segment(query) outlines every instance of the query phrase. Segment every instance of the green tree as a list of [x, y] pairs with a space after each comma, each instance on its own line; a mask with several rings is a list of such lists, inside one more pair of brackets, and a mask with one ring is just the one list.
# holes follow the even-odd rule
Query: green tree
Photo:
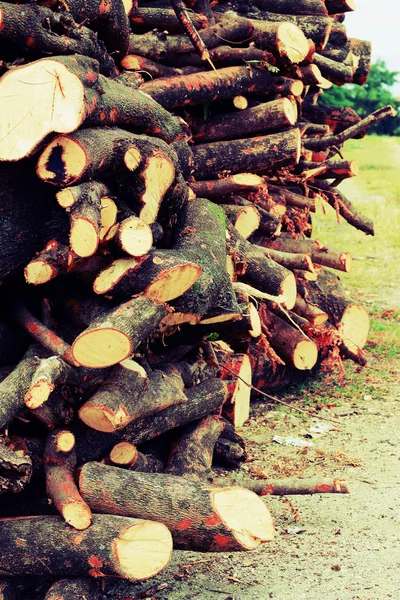
[[340, 87], [334, 86], [324, 93], [319, 103], [325, 106], [348, 106], [352, 108], [363, 118], [380, 107], [390, 104], [398, 111], [397, 117], [385, 120], [370, 129], [369, 132], [385, 135], [400, 135], [400, 101], [394, 98], [390, 88], [396, 83], [398, 73], [389, 70], [383, 60], [379, 60], [372, 65], [368, 79], [364, 86], [349, 85]]

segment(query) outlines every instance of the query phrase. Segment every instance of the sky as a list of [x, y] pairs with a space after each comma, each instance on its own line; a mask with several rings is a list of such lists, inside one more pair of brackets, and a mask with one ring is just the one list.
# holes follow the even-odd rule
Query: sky
[[355, 0], [356, 4], [356, 10], [350, 13], [346, 13], [345, 25], [347, 30], [348, 36], [371, 41], [372, 43], [372, 59], [374, 63], [379, 57], [384, 60], [391, 71], [399, 71], [398, 82], [391, 90], [394, 96], [400, 97], [400, 30], [399, 26], [400, 16], [400, 0]]

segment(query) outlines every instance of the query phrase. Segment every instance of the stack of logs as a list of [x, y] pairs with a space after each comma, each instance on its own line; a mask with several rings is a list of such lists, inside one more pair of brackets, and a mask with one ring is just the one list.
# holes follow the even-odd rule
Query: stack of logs
[[[193, 0], [108, 1], [48, 0], [26, 3], [0, 2], [1, 113], [0, 118], [0, 264], [2, 319], [0, 323], [0, 426], [3, 432], [0, 447], [0, 516], [1, 572], [4, 576], [81, 577], [85, 579], [53, 581], [45, 599], [101, 598], [98, 576], [124, 577], [134, 581], [152, 577], [168, 563], [173, 547], [209, 551], [249, 550], [273, 538], [273, 522], [260, 494], [347, 492], [339, 481], [248, 481], [248, 487], [227, 486], [210, 476], [212, 460], [234, 469], [247, 459], [244, 441], [236, 430], [248, 419], [250, 394], [271, 393], [348, 357], [363, 365], [369, 318], [363, 307], [346, 296], [336, 273], [350, 270], [352, 256], [346, 251], [333, 251], [311, 235], [316, 204], [330, 205], [340, 219], [372, 236], [374, 226], [336, 187], [344, 179], [358, 174], [357, 163], [343, 158], [340, 147], [349, 138], [362, 137], [369, 126], [395, 112], [387, 106], [363, 120], [351, 109], [319, 107], [316, 100], [331, 84], [364, 84], [370, 66], [370, 43], [346, 37], [344, 15], [354, 8], [352, 0], [253, 0], [249, 2]], [[6, 578], [0, 585], [3, 597], [30, 597], [25, 585]]]

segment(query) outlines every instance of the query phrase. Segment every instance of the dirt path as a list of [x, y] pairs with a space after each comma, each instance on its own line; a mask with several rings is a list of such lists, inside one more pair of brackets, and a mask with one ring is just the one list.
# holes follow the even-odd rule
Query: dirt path
[[[247, 431], [250, 449], [256, 454], [263, 452], [264, 460], [277, 458], [289, 468], [303, 468], [306, 475], [323, 472], [348, 480], [351, 495], [292, 496], [293, 509], [279, 498], [269, 498], [267, 502], [276, 521], [277, 536], [274, 541], [251, 553], [213, 555], [196, 553], [176, 553], [173, 563], [157, 578], [140, 586], [126, 586], [114, 595], [126, 598], [151, 598], [157, 600], [209, 599], [256, 600], [379, 600], [400, 598], [400, 386], [393, 386], [385, 397], [367, 398], [364, 403], [347, 404], [338, 411], [341, 429], [314, 440], [315, 447], [304, 456], [295, 448], [279, 446], [271, 441], [275, 433], [303, 436], [312, 423], [283, 413], [274, 420], [274, 429], [265, 424], [270, 418], [263, 405], [257, 406]], [[295, 521], [294, 510], [299, 513], [300, 520]]]

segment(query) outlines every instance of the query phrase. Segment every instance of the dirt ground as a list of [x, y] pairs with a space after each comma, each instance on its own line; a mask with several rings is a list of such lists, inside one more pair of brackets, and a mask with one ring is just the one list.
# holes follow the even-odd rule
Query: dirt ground
[[[323, 474], [347, 480], [351, 495], [290, 496], [290, 503], [278, 497], [268, 497], [266, 501], [276, 522], [276, 539], [249, 553], [206, 554], [187, 552], [175, 552], [173, 562], [158, 577], [139, 586], [123, 585], [114, 596], [138, 599], [173, 600], [195, 599], [248, 600], [268, 599], [279, 600], [381, 600], [400, 597], [400, 386], [392, 382], [384, 395], [381, 391], [372, 397], [367, 393], [362, 401], [355, 403], [347, 402], [335, 410], [323, 410], [320, 414], [331, 418], [336, 415], [341, 424], [321, 437], [307, 438], [309, 427], [318, 420], [289, 413], [272, 411], [262, 403], [255, 407], [249, 425], [242, 430], [248, 442], [249, 455], [256, 459], [245, 467], [266, 468], [273, 475], [275, 465], [281, 476], [301, 474], [306, 476]], [[297, 436], [316, 444], [306, 452], [290, 446], [283, 446], [272, 441], [275, 435]]]

